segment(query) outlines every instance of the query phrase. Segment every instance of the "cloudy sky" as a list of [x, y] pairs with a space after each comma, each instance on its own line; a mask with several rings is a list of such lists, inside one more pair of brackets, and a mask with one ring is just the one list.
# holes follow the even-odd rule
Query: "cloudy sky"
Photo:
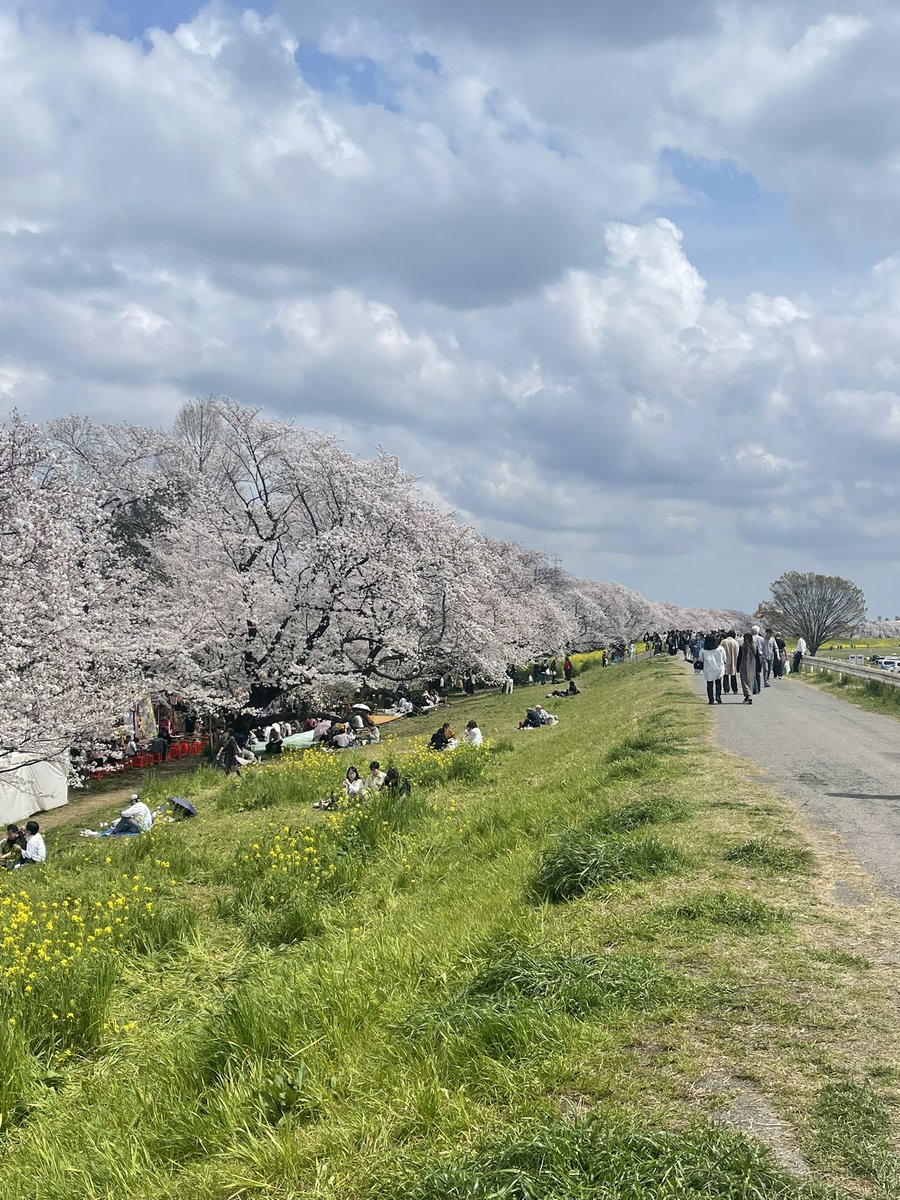
[[752, 608], [782, 569], [816, 569], [850, 576], [865, 588], [873, 615], [900, 613], [900, 160], [900, 10], [887, 0], [755, 0], [754, 4], [688, 0], [269, 0], [254, 8], [173, 0], [0, 0], [0, 402], [39, 419], [77, 408], [101, 418], [167, 423], [185, 397], [219, 391], [302, 423], [336, 430], [364, 455], [382, 443], [425, 480], [428, 492], [490, 531], [557, 554], [573, 572], [636, 586], [656, 600]]

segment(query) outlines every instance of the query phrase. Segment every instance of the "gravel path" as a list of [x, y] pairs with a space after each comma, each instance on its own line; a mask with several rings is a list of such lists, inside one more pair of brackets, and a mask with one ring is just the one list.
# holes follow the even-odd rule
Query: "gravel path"
[[[757, 763], [782, 793], [795, 800], [819, 827], [839, 832], [848, 847], [887, 892], [900, 899], [900, 722], [893, 718], [867, 712], [789, 678], [763, 690], [750, 708], [739, 697], [723, 697], [723, 705], [713, 708], [717, 741], [727, 750]], [[706, 701], [705, 686], [699, 672], [692, 671], [695, 691]]]

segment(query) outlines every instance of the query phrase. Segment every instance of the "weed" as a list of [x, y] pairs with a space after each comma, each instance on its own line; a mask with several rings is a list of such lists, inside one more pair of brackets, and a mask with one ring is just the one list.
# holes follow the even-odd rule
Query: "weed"
[[296, 943], [318, 935], [322, 930], [321, 909], [316, 903], [304, 898], [289, 897], [275, 908], [259, 907], [250, 907], [243, 921], [246, 939], [250, 945], [278, 946]]
[[853, 1172], [878, 1184], [900, 1183], [900, 1162], [888, 1147], [892, 1125], [890, 1111], [882, 1098], [868, 1085], [846, 1080], [826, 1085], [820, 1094], [813, 1113], [819, 1123], [821, 1144], [825, 1150], [839, 1157]]
[[684, 856], [675, 848], [653, 837], [635, 838], [624, 836], [601, 837], [586, 829], [573, 829], [564, 834], [542, 859], [529, 888], [529, 896], [533, 901], [557, 903], [576, 899], [591, 889], [623, 882], [632, 882], [658, 875], [675, 873], [685, 865]]
[[187, 903], [171, 904], [161, 904], [154, 915], [154, 919], [135, 924], [131, 930], [130, 937], [130, 945], [137, 953], [148, 954], [171, 950], [182, 947], [195, 940], [198, 926], [198, 915], [196, 909]]
[[809, 955], [815, 960], [858, 970], [872, 970], [872, 964], [870, 960], [861, 956], [830, 948], [821, 950], [812, 950]]
[[503, 1137], [475, 1154], [461, 1155], [424, 1171], [413, 1179], [380, 1181], [376, 1194], [383, 1200], [577, 1200], [601, 1196], [606, 1200], [692, 1200], [702, 1196], [728, 1200], [746, 1200], [750, 1196], [776, 1200], [798, 1200], [812, 1192], [779, 1170], [765, 1149], [735, 1133], [704, 1127], [673, 1133], [648, 1132], [607, 1117], [583, 1123], [552, 1122]]
[[667, 796], [647, 796], [606, 811], [590, 822], [590, 827], [602, 834], [627, 833], [646, 825], [656, 823], [683, 820], [691, 814], [691, 806], [685, 801]]
[[737, 932], [756, 932], [768, 930], [786, 918], [783, 912], [751, 896], [723, 892], [713, 893], [700, 893], [676, 905], [669, 906], [660, 910], [660, 915], [682, 921], [729, 927]]
[[770, 839], [751, 839], [728, 851], [724, 856], [726, 861], [773, 871], [785, 872], [809, 870], [813, 863], [813, 855], [809, 850], [780, 844]]
[[607, 955], [579, 954], [565, 950], [545, 952], [510, 941], [503, 941], [489, 948], [487, 965], [483, 966], [464, 990], [463, 995], [467, 1000], [513, 1000], [519, 998], [541, 1001], [562, 1009], [570, 1016], [584, 1017], [590, 1013], [616, 1008], [642, 1009], [654, 1003], [671, 989], [673, 981], [654, 960], [641, 956], [615, 954]]

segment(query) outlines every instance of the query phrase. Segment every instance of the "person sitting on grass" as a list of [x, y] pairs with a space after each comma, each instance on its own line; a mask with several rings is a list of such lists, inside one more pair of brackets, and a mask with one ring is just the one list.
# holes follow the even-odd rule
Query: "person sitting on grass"
[[45, 844], [38, 822], [31, 820], [26, 823], [25, 831], [26, 837], [26, 845], [21, 851], [20, 861], [16, 865], [16, 869], [29, 865], [34, 865], [45, 862], [47, 853]]
[[134, 836], [150, 830], [153, 823], [153, 814], [147, 805], [142, 801], [137, 793], [133, 793], [129, 799], [129, 804], [121, 811], [119, 819], [108, 830], [98, 831], [87, 829], [81, 831], [81, 836], [88, 837], [103, 837]]
[[280, 755], [282, 750], [282, 744], [283, 740], [279, 724], [273, 724], [270, 729], [265, 752], [271, 755]]
[[26, 848], [26, 835], [14, 822], [7, 825], [7, 830], [0, 855], [0, 864], [7, 868], [12, 868], [18, 860], [21, 852]]
[[430, 747], [437, 751], [442, 751], [453, 748], [459, 744], [454, 734], [449, 722], [445, 722], [440, 728], [433, 733], [430, 739]]
[[359, 798], [364, 794], [365, 786], [356, 768], [351, 766], [347, 770], [345, 778], [342, 783], [342, 791], [345, 798]]
[[377, 760], [371, 762], [369, 768], [369, 773], [364, 782], [365, 791], [374, 793], [380, 791], [385, 782], [386, 774], [380, 768], [380, 764]]
[[252, 748], [249, 738], [243, 746], [239, 747], [236, 761], [239, 767], [252, 765], [258, 761], [257, 757]]
[[[344, 779], [341, 784], [341, 800], [358, 799], [363, 797], [365, 793], [365, 786], [356, 768], [351, 766], [347, 771]], [[328, 797], [322, 800], [317, 800], [312, 804], [315, 809], [329, 810], [339, 806], [339, 798], [332, 792]]]
[[383, 788], [384, 791], [398, 795], [410, 795], [411, 791], [411, 785], [409, 780], [405, 777], [401, 777], [396, 767], [390, 767], [386, 773]]
[[130, 798], [129, 804], [121, 813], [119, 821], [112, 827], [110, 834], [114, 836], [139, 834], [150, 830], [153, 823], [153, 815], [146, 803], [142, 801], [137, 793], [133, 793]]
[[464, 739], [468, 745], [475, 747], [483, 745], [483, 735], [475, 719], [468, 721], [464, 735]]
[[408, 715], [414, 711], [414, 706], [411, 700], [405, 696], [401, 696], [397, 702], [396, 706], [396, 710], [399, 714], [404, 716]]
[[536, 704], [533, 709], [526, 710], [526, 716], [524, 721], [520, 723], [519, 728], [539, 728], [543, 726], [558, 723], [558, 718], [548, 713], [540, 704]]
[[349, 729], [346, 723], [338, 723], [333, 728], [328, 740], [330, 745], [337, 749], [345, 749], [354, 744], [356, 740], [354, 735]]

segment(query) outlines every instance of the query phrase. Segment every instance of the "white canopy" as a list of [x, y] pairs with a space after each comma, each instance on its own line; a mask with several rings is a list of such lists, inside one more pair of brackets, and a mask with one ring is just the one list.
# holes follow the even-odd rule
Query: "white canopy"
[[3, 767], [10, 767], [18, 761], [21, 765], [0, 772], [0, 825], [4, 826], [9, 823], [20, 823], [34, 814], [67, 805], [68, 783], [66, 769], [60, 761], [35, 761], [27, 755], [11, 755], [3, 758]]

